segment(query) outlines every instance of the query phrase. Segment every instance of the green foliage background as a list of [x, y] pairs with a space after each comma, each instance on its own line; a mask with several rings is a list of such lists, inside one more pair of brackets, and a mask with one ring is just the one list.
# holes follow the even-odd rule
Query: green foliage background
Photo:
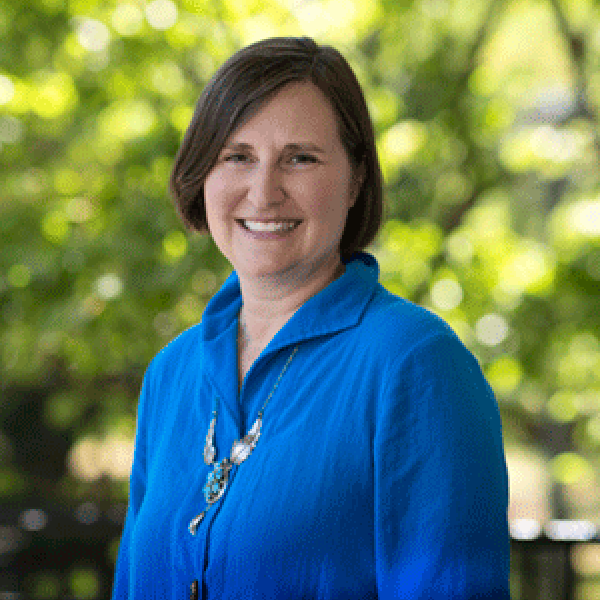
[[102, 503], [125, 498], [137, 398], [145, 365], [172, 337], [200, 320], [203, 308], [231, 270], [210, 239], [184, 233], [167, 193], [167, 174], [202, 87], [222, 61], [243, 45], [271, 35], [309, 35], [339, 48], [351, 62], [365, 88], [375, 125], [386, 179], [387, 223], [372, 250], [381, 262], [383, 283], [392, 291], [430, 308], [447, 320], [478, 357], [499, 399], [508, 451], [536, 457], [551, 489], [549, 516], [598, 518], [600, 509], [596, 482], [600, 471], [600, 208], [598, 104], [600, 100], [600, 6], [591, 0], [268, 0], [240, 2], [233, 0], [25, 0], [0, 0], [0, 390], [0, 501], [34, 496], [65, 501], [90, 497]]

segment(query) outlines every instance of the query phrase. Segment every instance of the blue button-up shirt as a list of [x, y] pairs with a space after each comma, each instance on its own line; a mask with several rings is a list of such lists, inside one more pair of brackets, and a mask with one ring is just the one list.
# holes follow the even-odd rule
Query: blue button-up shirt
[[[254, 362], [238, 393], [237, 342], [238, 315], [242, 301], [235, 271], [208, 304], [201, 323], [185, 331], [156, 355], [146, 371], [140, 397], [129, 507], [118, 560], [112, 600], [185, 599], [194, 580], [198, 582], [198, 597], [210, 600], [364, 600], [368, 599], [445, 600], [508, 600], [509, 594], [508, 483], [498, 406], [476, 360], [440, 317], [386, 291], [378, 282], [379, 268], [373, 256], [358, 252], [346, 263], [346, 272], [301, 306]], [[216, 462], [228, 457], [233, 443], [247, 433], [295, 346], [299, 348], [266, 408], [260, 438], [253, 452], [241, 465], [232, 467], [225, 493], [207, 511], [194, 536], [188, 531], [189, 522], [206, 507], [203, 491], [210, 468], [202, 459], [213, 403], [218, 398], [218, 416], [215, 432]]]

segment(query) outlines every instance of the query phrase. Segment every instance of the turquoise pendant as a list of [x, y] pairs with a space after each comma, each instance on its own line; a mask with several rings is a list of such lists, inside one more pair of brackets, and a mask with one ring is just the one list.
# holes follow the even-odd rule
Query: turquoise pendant
[[[230, 471], [232, 467], [232, 463], [228, 459], [224, 459], [214, 465], [213, 471], [208, 474], [206, 482], [203, 487], [203, 491], [206, 503], [209, 506], [216, 502], [223, 494], [227, 486]], [[195, 536], [198, 527], [206, 515], [207, 508], [193, 519], [190, 523], [188, 529], [191, 534]]]
[[213, 471], [209, 473], [207, 480], [203, 488], [204, 496], [207, 504], [210, 505], [214, 503], [221, 498], [227, 486], [231, 464], [228, 459], [223, 459], [223, 460], [215, 464]]

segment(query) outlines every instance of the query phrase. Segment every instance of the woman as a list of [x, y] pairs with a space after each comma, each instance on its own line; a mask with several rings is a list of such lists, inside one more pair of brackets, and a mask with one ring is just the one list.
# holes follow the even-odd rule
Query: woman
[[239, 51], [222, 66], [203, 92], [176, 159], [171, 178], [171, 191], [187, 227], [208, 232], [235, 269], [205, 309], [202, 322], [179, 335], [150, 362], [142, 388], [128, 513], [120, 548], [113, 599], [273, 599], [319, 599], [504, 600], [508, 598], [509, 537], [506, 516], [508, 488], [498, 407], [476, 361], [442, 319], [386, 291], [378, 282], [378, 262], [363, 250], [374, 239], [382, 220], [381, 180], [372, 127], [360, 86], [340, 53], [305, 38], [266, 39]]

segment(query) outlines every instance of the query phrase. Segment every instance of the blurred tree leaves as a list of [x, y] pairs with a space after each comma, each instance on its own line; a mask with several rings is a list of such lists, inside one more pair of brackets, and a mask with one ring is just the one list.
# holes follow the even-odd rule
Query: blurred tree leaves
[[[600, 40], [596, 32], [600, 10], [591, 0], [538, 1], [418, 0], [282, 0], [265, 2], [141, 0], [29, 0], [27, 5], [0, 0], [0, 331], [2, 378], [0, 417], [0, 495], [123, 496], [137, 397], [144, 369], [154, 354], [179, 332], [199, 321], [205, 304], [231, 270], [208, 238], [184, 233], [166, 190], [171, 163], [203, 85], [222, 61], [240, 46], [270, 35], [310, 35], [338, 47], [348, 57], [365, 88], [375, 124], [387, 186], [387, 222], [373, 250], [381, 262], [383, 282], [390, 290], [431, 308], [447, 320], [478, 357], [500, 401], [507, 442], [539, 446], [547, 455], [556, 485], [562, 489], [599, 473], [600, 425], [600, 187], [598, 165], [598, 123]], [[566, 493], [556, 514], [577, 513]]]

